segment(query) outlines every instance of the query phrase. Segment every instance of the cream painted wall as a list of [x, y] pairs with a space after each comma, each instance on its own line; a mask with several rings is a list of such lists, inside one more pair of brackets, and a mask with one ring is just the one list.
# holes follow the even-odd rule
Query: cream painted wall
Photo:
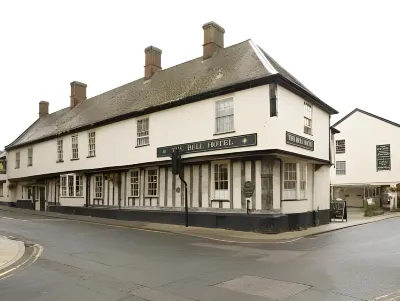
[[[65, 172], [104, 167], [132, 165], [145, 162], [152, 162], [165, 160], [165, 158], [157, 158], [156, 153], [157, 147], [253, 133], [258, 133], [258, 146], [184, 155], [188, 157], [266, 149], [280, 149], [328, 160], [329, 116], [313, 105], [313, 136], [303, 134], [303, 99], [281, 87], [278, 91], [279, 103], [279, 117], [269, 117], [269, 89], [266, 85], [202, 101], [155, 113], [149, 115], [150, 139], [150, 145], [136, 148], [136, 122], [135, 118], [96, 128], [96, 157], [88, 158], [88, 130], [78, 133], [79, 149], [79, 160], [72, 161], [71, 135], [64, 135], [63, 140], [64, 162], [56, 164], [57, 156], [57, 143], [56, 139], [35, 144], [33, 148], [33, 166], [27, 167], [28, 147], [9, 151], [9, 163], [7, 171], [9, 179], [44, 174]], [[215, 101], [230, 97], [234, 97], [234, 114], [235, 132], [227, 134], [215, 136]], [[288, 131], [315, 140], [315, 151], [310, 151], [286, 144], [285, 132]], [[15, 155], [18, 150], [20, 154], [20, 169], [15, 169]]]
[[[335, 135], [335, 140], [345, 139], [345, 145], [346, 149], [344, 154], [335, 154], [335, 161], [346, 161], [346, 175], [336, 175], [336, 168], [332, 166], [331, 175], [331, 182], [333, 185], [374, 183], [379, 184], [400, 183], [400, 154], [398, 151], [400, 148], [400, 128], [387, 123], [359, 112], [355, 113], [335, 127], [341, 132]], [[376, 166], [376, 146], [382, 144], [391, 144], [391, 171], [377, 171]]]
[[327, 165], [322, 165], [318, 170], [314, 172], [314, 193], [313, 210], [324, 210], [330, 208], [330, 174], [331, 166]]

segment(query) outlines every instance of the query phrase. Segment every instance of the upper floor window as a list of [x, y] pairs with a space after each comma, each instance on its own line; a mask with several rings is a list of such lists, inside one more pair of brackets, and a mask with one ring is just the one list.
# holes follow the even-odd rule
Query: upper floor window
[[72, 145], [72, 159], [79, 159], [78, 141], [78, 135], [75, 135], [71, 137]]
[[137, 120], [137, 146], [141, 146], [148, 145], [149, 143], [149, 118], [145, 118], [143, 119]]
[[270, 85], [269, 83], [269, 87], [270, 105], [270, 117], [273, 117], [278, 116], [278, 109], [277, 90], [277, 84], [275, 83], [271, 83]]
[[139, 191], [140, 175], [139, 170], [132, 170], [130, 173], [130, 196], [133, 197], [139, 197]]
[[312, 135], [312, 107], [308, 103], [304, 102], [304, 133]]
[[15, 167], [16, 169], [20, 168], [20, 152], [16, 152], [15, 163]]
[[343, 139], [341, 140], [336, 140], [336, 153], [345, 153], [345, 140]]
[[303, 163], [284, 163], [284, 167], [283, 174], [284, 174], [283, 181], [283, 199], [294, 200], [307, 199], [307, 164]]
[[88, 137], [88, 146], [89, 152], [88, 156], [90, 157], [94, 157], [95, 155], [95, 132], [93, 131], [94, 132], [89, 132]]
[[82, 197], [83, 195], [83, 176], [74, 174], [67, 174], [69, 175], [64, 175], [60, 176], [60, 188], [61, 196], [64, 197]]
[[157, 196], [158, 194], [158, 169], [156, 168], [150, 168], [146, 170], [147, 174], [147, 179], [146, 183], [147, 187], [147, 196]]
[[26, 165], [31, 166], [33, 165], [33, 148], [29, 148], [28, 151], [28, 164]]
[[336, 161], [336, 175], [346, 175], [346, 161]]
[[216, 133], [222, 133], [234, 131], [234, 105], [233, 98], [228, 98], [230, 99], [221, 100], [216, 102]]
[[58, 139], [57, 142], [57, 162], [62, 162], [63, 160], [63, 141], [62, 139]]

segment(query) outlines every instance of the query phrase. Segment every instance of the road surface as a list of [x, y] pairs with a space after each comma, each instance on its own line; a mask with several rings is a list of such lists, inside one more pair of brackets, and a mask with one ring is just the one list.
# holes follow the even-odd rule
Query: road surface
[[400, 300], [400, 219], [396, 218], [342, 230], [283, 244], [233, 244], [180, 235], [138, 230], [38, 216], [21, 213], [0, 211], [0, 234], [16, 237], [26, 242], [38, 244], [44, 248], [41, 257], [28, 267], [16, 271], [12, 276], [0, 280], [0, 301], [7, 301], [68, 301], [72, 300], [97, 301], [160, 301], [215, 300], [266, 301], [274, 300], [297, 301], [314, 301]]

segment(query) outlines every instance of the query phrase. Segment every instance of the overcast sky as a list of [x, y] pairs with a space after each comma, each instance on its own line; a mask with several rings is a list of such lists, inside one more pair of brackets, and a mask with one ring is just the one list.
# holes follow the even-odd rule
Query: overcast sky
[[400, 123], [397, 74], [400, 69], [400, 20], [398, 16], [400, 1], [337, 1], [276, 0], [250, 1], [155, 1], [54, 1], [0, 1], [0, 84], [1, 90], [0, 149], [10, 143], [38, 118], [38, 101], [45, 100], [50, 102], [50, 113], [69, 106], [70, 82], [76, 80], [88, 84], [87, 96], [91, 97], [142, 77], [144, 62], [144, 48], [152, 44], [162, 50], [162, 67], [167, 68], [202, 55], [203, 30], [201, 25], [212, 20], [225, 27], [225, 47], [250, 38], [261, 47], [320, 98], [340, 112], [331, 121], [335, 121], [357, 107]]

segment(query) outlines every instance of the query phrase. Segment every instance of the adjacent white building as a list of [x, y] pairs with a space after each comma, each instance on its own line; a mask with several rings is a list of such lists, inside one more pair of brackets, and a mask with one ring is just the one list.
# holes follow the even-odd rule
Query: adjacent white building
[[4, 151], [0, 151], [0, 204], [7, 205], [8, 205], [9, 201], [8, 190], [7, 176], [6, 171], [6, 152]]
[[400, 182], [400, 155], [396, 151], [400, 146], [400, 140], [397, 138], [400, 134], [400, 124], [393, 122], [359, 109], [355, 109], [332, 126], [339, 132], [334, 135], [335, 151], [334, 158], [335, 164], [331, 171], [331, 181], [333, 197], [345, 199], [349, 207], [364, 207], [364, 199], [372, 197], [381, 198], [385, 207], [397, 207], [397, 193], [389, 191], [391, 187], [395, 188]]
[[[191, 211], [245, 213], [249, 204], [252, 214], [268, 214], [305, 216], [303, 223], [309, 225], [310, 216], [317, 211], [321, 223], [329, 222], [329, 199], [331, 156], [330, 116], [338, 112], [319, 99], [251, 40], [246, 41], [224, 48], [224, 29], [212, 21], [204, 25], [203, 56], [165, 70], [161, 68], [161, 50], [153, 46], [145, 48], [145, 77], [91, 98], [86, 98], [86, 85], [76, 81], [71, 83], [70, 103], [66, 108], [50, 114], [48, 102], [39, 102], [39, 119], [6, 148], [8, 155], [7, 177], [15, 186], [11, 193], [12, 200], [32, 202], [37, 210], [44, 210], [49, 203], [64, 206], [114, 206], [136, 210], [182, 210], [184, 203], [183, 182], [171, 173], [171, 150], [178, 145], [183, 149], [184, 180], [188, 183], [188, 201]], [[247, 203], [242, 187], [247, 180], [255, 185], [254, 193]]]

